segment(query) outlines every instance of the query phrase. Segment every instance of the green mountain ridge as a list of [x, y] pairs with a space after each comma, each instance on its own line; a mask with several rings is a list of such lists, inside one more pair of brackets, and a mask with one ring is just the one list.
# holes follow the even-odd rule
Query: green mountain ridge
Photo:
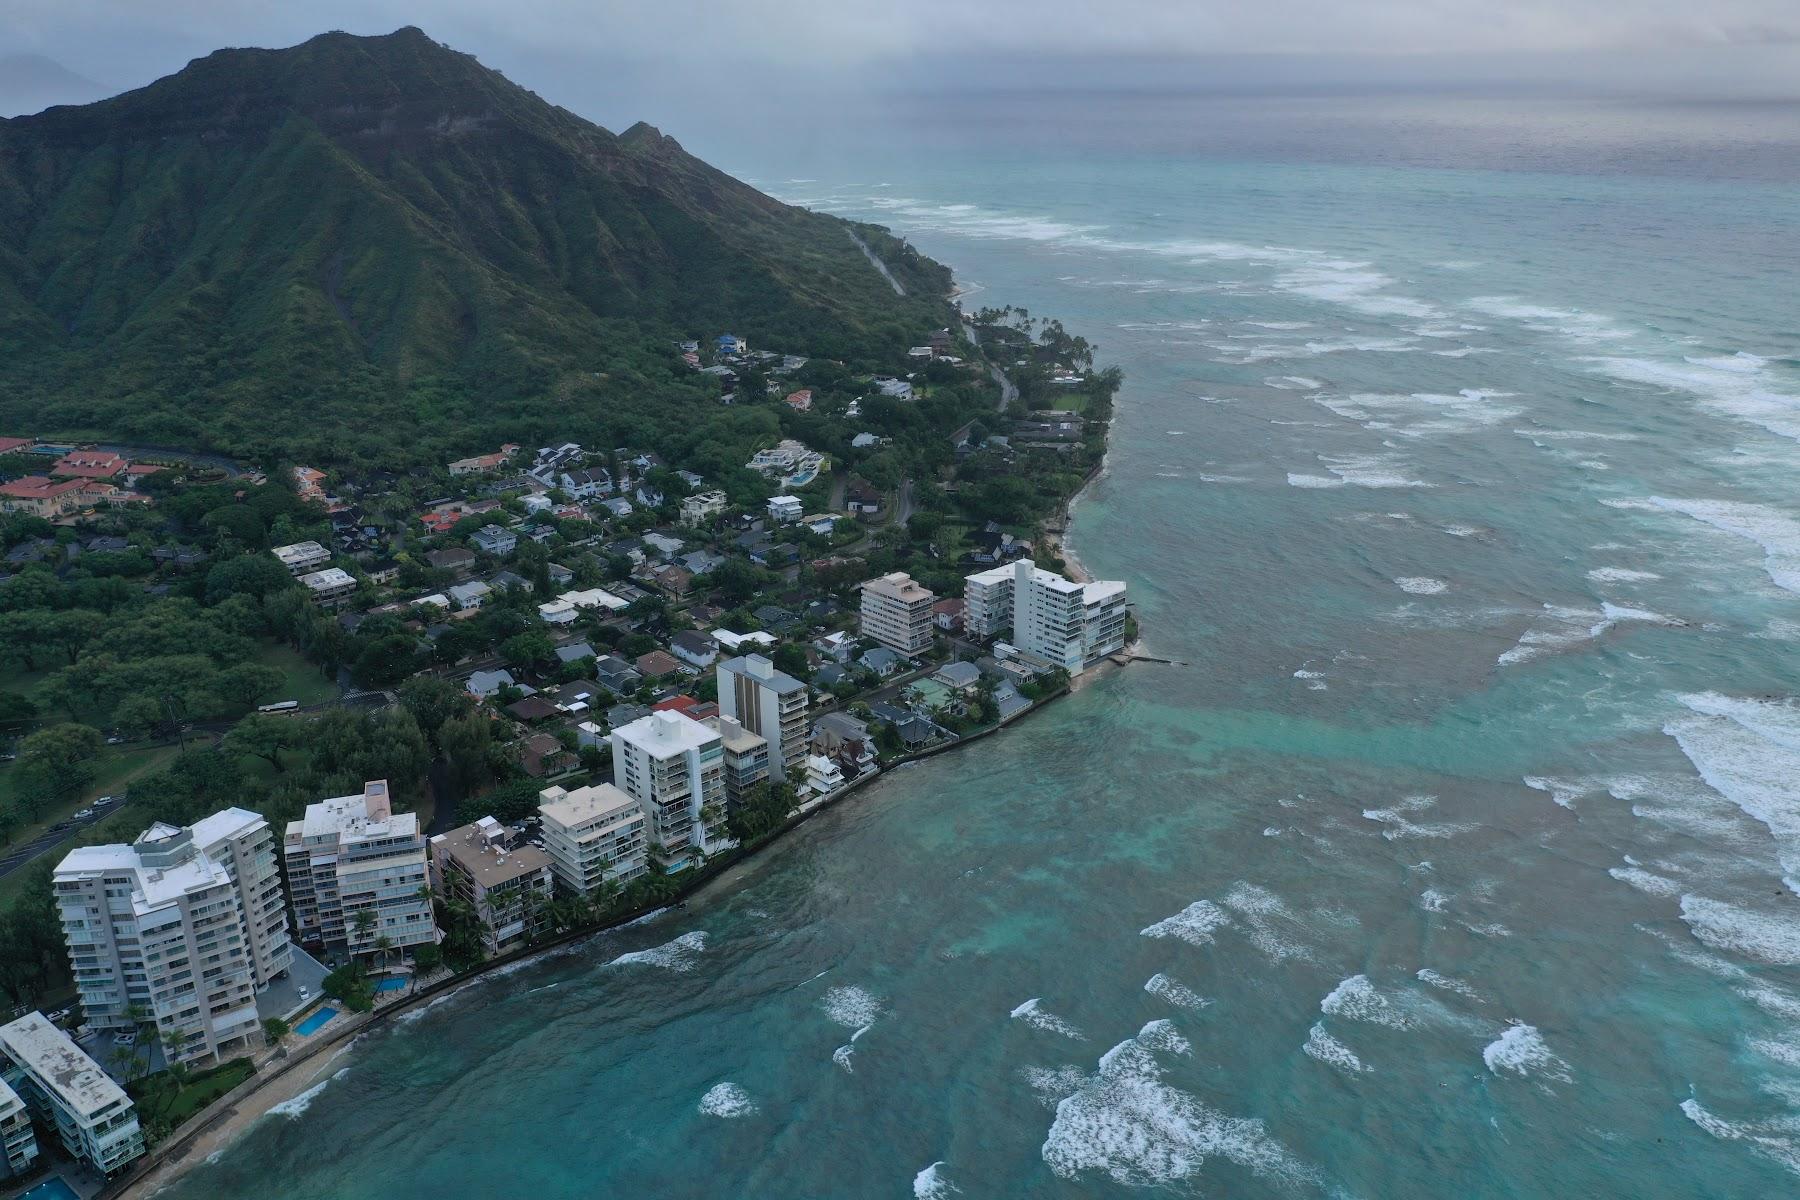
[[[619, 407], [707, 403], [713, 392], [669, 353], [669, 338], [732, 331], [769, 347], [869, 364], [891, 359], [947, 314], [948, 271], [878, 229], [784, 205], [700, 161], [645, 123], [617, 135], [553, 105], [410, 27], [380, 38], [328, 33], [286, 50], [220, 50], [145, 88], [98, 102], [0, 122], [0, 431], [100, 436], [215, 449], [250, 457], [404, 461], [563, 432]], [[849, 237], [852, 227], [876, 248], [909, 292], [898, 298]]]

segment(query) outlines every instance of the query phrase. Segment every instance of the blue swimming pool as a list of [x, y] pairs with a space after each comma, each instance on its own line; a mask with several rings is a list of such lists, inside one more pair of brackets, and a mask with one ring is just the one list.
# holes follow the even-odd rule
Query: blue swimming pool
[[316, 1012], [296, 1027], [295, 1032], [302, 1036], [311, 1035], [339, 1014], [339, 1010], [332, 1007], [325, 1007]]
[[78, 1195], [70, 1185], [60, 1176], [56, 1176], [20, 1194], [19, 1200], [79, 1200]]
[[377, 992], [389, 992], [401, 990], [406, 987], [408, 980], [403, 977], [387, 977], [380, 980], [373, 989]]

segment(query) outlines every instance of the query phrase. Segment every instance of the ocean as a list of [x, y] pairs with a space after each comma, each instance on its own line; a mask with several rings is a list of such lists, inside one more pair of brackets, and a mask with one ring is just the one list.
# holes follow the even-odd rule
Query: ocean
[[1183, 665], [1133, 665], [972, 749], [900, 770], [760, 856], [690, 906], [462, 989], [322, 1066], [318, 1086], [163, 1194], [183, 1198], [1202, 1196], [1419, 1198], [1776, 1197], [1800, 1185], [1800, 327], [1800, 108], [1782, 105], [1080, 94], [1049, 96], [928, 95], [882, 110], [816, 111], [798, 132], [689, 145], [782, 198], [889, 225], [956, 269], [973, 305], [1010, 303], [1063, 321], [1126, 371], [1107, 470], [1077, 505], [1071, 545], [1094, 574], [1128, 580], [1149, 650]]

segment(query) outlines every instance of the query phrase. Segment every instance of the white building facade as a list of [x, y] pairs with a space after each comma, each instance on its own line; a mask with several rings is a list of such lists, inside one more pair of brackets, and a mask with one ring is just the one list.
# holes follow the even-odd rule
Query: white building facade
[[676, 870], [689, 864], [691, 851], [706, 854], [729, 848], [733, 844], [724, 830], [727, 812], [723, 768], [723, 746], [718, 732], [676, 711], [656, 712], [614, 730], [611, 736], [615, 783], [645, 810], [648, 837], [668, 856], [668, 869]]
[[132, 1102], [120, 1086], [43, 1014], [34, 1012], [0, 1027], [0, 1075], [37, 1115], [42, 1123], [55, 1130], [67, 1154], [85, 1161], [103, 1174], [112, 1177], [145, 1152], [144, 1140]]
[[394, 814], [386, 780], [366, 782], [363, 793], [328, 799], [308, 806], [304, 818], [287, 824], [284, 841], [284, 857], [295, 919], [295, 936], [301, 943], [360, 957], [382, 956], [438, 940], [428, 888], [428, 851], [415, 814]]
[[966, 578], [964, 624], [969, 636], [983, 640], [1011, 625], [1011, 643], [1027, 661], [1074, 675], [1101, 658], [1123, 648], [1127, 615], [1126, 584], [1116, 581], [1076, 582], [1038, 567], [1028, 558], [970, 576]]
[[745, 730], [764, 739], [768, 747], [768, 763], [771, 776], [779, 782], [802, 773], [807, 737], [808, 689], [804, 683], [776, 669], [771, 660], [762, 655], [752, 654], [721, 660], [716, 669], [719, 714], [738, 723]]
[[544, 850], [550, 856], [553, 878], [562, 890], [586, 898], [609, 882], [623, 886], [647, 871], [648, 823], [642, 807], [630, 795], [608, 783], [567, 790], [553, 786], [540, 792], [541, 831]]
[[158, 822], [131, 844], [80, 847], [66, 856], [53, 872], [53, 889], [87, 1023], [105, 1031], [128, 1032], [153, 1021], [170, 1061], [217, 1060], [262, 1044], [255, 994], [291, 967], [292, 954], [270, 832], [261, 816], [230, 808], [184, 830]]
[[903, 572], [894, 572], [866, 582], [861, 586], [860, 624], [861, 632], [902, 655], [913, 656], [928, 649], [932, 642], [931, 608], [936, 599], [935, 595]]

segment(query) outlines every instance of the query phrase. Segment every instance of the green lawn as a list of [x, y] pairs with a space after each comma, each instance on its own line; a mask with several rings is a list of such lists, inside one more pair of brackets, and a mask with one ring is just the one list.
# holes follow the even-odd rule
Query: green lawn
[[1090, 397], [1084, 392], [1055, 389], [1046, 407], [1054, 410], [1082, 413], [1089, 407]]
[[295, 650], [284, 644], [272, 644], [264, 647], [257, 660], [262, 664], [283, 672], [283, 681], [276, 694], [269, 697], [269, 702], [297, 700], [302, 706], [323, 703], [338, 698], [340, 692], [335, 683], [321, 674], [317, 666], [309, 662]]
[[253, 1075], [255, 1067], [248, 1058], [239, 1058], [203, 1072], [192, 1073], [182, 1084], [176, 1084], [166, 1070], [129, 1083], [126, 1089], [137, 1105], [139, 1113], [155, 1132], [168, 1133]]

